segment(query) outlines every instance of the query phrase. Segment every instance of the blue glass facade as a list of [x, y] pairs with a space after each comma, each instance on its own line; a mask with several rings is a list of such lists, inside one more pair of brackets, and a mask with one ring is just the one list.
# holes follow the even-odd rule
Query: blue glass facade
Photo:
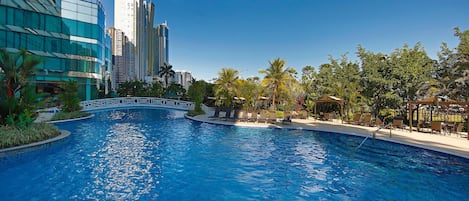
[[0, 48], [7, 48], [10, 52], [22, 48], [27, 49], [30, 53], [44, 57], [44, 62], [40, 65], [34, 78], [38, 91], [53, 95], [57, 93], [61, 81], [76, 80], [79, 84], [79, 95], [82, 100], [87, 100], [96, 98], [103, 82], [106, 77], [106, 60], [109, 61], [110, 55], [106, 51], [106, 46], [110, 46], [110, 42], [106, 38], [104, 30], [104, 12], [103, 7], [99, 0], [58, 0], [54, 1], [44, 0], [18, 0], [14, 1], [0, 1]]

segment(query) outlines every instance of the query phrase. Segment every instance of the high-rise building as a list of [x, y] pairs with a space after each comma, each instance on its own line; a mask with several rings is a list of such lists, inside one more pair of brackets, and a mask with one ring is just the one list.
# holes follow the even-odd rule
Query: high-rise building
[[13, 0], [8, 1], [0, 1], [0, 48], [5, 48], [12, 53], [22, 48], [33, 54], [44, 58], [34, 76], [34, 82], [38, 91], [48, 94], [55, 95], [61, 90], [59, 86], [63, 81], [74, 80], [79, 83], [79, 97], [83, 100], [95, 99], [99, 93], [105, 90], [106, 66], [106, 55], [106, 46], [110, 46], [107, 42], [104, 30], [105, 14], [100, 0], [63, 0], [59, 1], [43, 0]]
[[172, 82], [182, 85], [184, 89], [188, 90], [189, 88], [192, 84], [192, 79], [193, 79], [192, 75], [190, 71], [180, 70], [176, 70], [175, 73], [174, 77], [172, 77]]
[[154, 3], [142, 0], [115, 0], [114, 4], [115, 28], [123, 31], [133, 46], [131, 49], [131, 57], [129, 75], [132, 79], [144, 80], [145, 76], [150, 75], [150, 67], [153, 55], [150, 54], [152, 50], [152, 36], [154, 17]]
[[160, 24], [156, 27], [156, 36], [157, 40], [156, 41], [156, 49], [157, 61], [155, 62], [154, 69], [154, 75], [158, 75], [159, 68], [166, 62], [169, 62], [169, 49], [168, 45], [169, 39], [169, 29], [167, 25], [167, 24], [166, 20], [164, 23]]
[[130, 67], [129, 69], [131, 59], [130, 50], [133, 46], [129, 42], [127, 37], [123, 31], [119, 29], [116, 29], [113, 27], [107, 29], [108, 33], [112, 39], [112, 59], [113, 63], [112, 68], [112, 88], [117, 89], [120, 83], [131, 80], [130, 73]]

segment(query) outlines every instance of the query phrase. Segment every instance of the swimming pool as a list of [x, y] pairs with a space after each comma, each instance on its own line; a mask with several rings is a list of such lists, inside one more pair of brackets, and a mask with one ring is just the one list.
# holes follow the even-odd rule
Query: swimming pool
[[56, 124], [61, 128], [72, 132], [71, 136], [63, 141], [33, 152], [0, 159], [0, 197], [4, 200], [466, 200], [469, 196], [469, 160], [427, 150], [376, 140], [367, 140], [360, 149], [356, 148], [364, 138], [332, 133], [279, 129], [244, 128], [232, 126], [222, 126], [196, 122], [183, 118], [184, 111], [165, 109], [118, 109], [96, 112], [92, 119]]

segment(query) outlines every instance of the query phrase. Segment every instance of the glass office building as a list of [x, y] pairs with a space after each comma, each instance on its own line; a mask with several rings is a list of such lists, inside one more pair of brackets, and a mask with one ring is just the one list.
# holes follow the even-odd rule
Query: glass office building
[[38, 68], [33, 81], [38, 91], [54, 96], [61, 90], [60, 85], [63, 81], [74, 80], [79, 83], [79, 95], [82, 100], [88, 100], [97, 98], [99, 93], [106, 93], [106, 79], [109, 79], [110, 56], [109, 51], [110, 43], [109, 36], [104, 35], [105, 17], [103, 7], [100, 0], [16, 0], [14, 1], [0, 1], [0, 48], [5, 48], [9, 51], [14, 52], [21, 48], [28, 50], [32, 54], [43, 57], [44, 61]]

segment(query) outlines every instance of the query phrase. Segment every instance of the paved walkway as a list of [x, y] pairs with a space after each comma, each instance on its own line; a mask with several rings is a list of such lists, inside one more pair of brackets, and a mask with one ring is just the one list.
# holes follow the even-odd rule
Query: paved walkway
[[467, 135], [459, 135], [453, 134], [451, 135], [435, 134], [404, 130], [400, 129], [380, 129], [379, 132], [377, 127], [370, 127], [347, 124], [343, 124], [340, 120], [326, 121], [315, 120], [311, 118], [307, 119], [293, 119], [291, 124], [283, 124], [279, 122], [275, 124], [267, 123], [245, 122], [237, 122], [229, 120], [215, 119], [209, 118], [209, 115], [213, 115], [213, 111], [207, 111], [207, 114], [194, 117], [187, 117], [193, 120], [215, 124], [232, 125], [250, 127], [281, 128], [327, 131], [351, 134], [361, 136], [371, 136], [376, 131], [376, 138], [383, 140], [425, 148], [462, 157], [469, 159], [469, 140], [467, 140]]

